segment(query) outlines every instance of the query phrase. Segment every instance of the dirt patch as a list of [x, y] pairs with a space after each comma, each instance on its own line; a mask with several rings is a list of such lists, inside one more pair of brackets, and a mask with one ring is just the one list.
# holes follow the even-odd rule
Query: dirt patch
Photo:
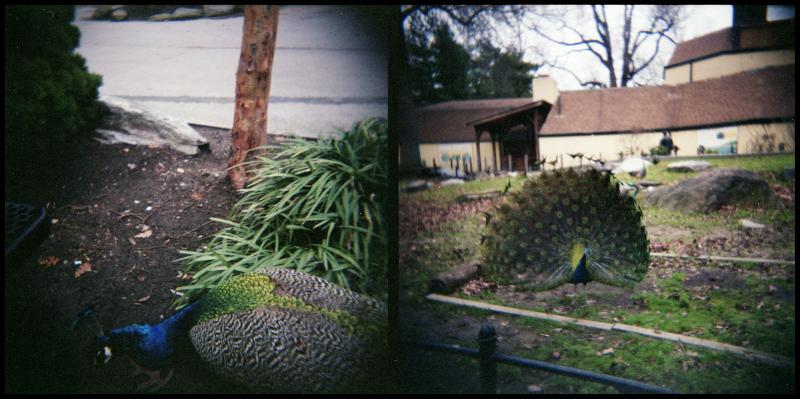
[[[170, 305], [175, 297], [170, 290], [187, 283], [187, 279], [178, 276], [180, 249], [195, 249], [211, 234], [221, 227], [209, 217], [226, 217], [237, 196], [226, 184], [225, 175], [229, 138], [227, 130], [195, 127], [210, 143], [210, 150], [191, 157], [167, 148], [123, 145], [103, 145], [91, 140], [83, 141], [41, 170], [38, 178], [19, 179], [6, 185], [7, 198], [47, 206], [49, 218], [53, 219], [51, 233], [34, 254], [22, 264], [6, 265], [6, 392], [101, 393], [133, 392], [144, 377], [133, 375], [131, 365], [122, 358], [114, 358], [106, 368], [93, 367], [92, 335], [97, 331], [91, 322], [84, 323], [73, 333], [70, 327], [75, 316], [86, 304], [93, 304], [103, 327], [109, 329], [133, 323], [156, 323], [173, 313]], [[230, 392], [232, 388], [214, 378], [202, 365], [183, 366], [176, 364], [174, 377], [160, 392], [190, 393], [207, 392]], [[46, 259], [58, 259], [51, 267], [38, 261]], [[79, 263], [86, 272], [76, 274]]]

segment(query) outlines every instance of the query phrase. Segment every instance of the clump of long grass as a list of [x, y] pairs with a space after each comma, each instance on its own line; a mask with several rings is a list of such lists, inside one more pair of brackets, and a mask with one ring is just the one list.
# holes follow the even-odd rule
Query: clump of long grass
[[276, 146], [267, 146], [267, 156], [257, 156], [245, 166], [253, 173], [242, 197], [233, 208], [228, 220], [212, 218], [228, 226], [216, 233], [211, 240], [197, 251], [183, 251], [186, 271], [194, 274], [192, 284], [177, 289], [185, 294], [175, 302], [178, 307], [188, 304], [206, 291], [239, 274], [253, 272], [266, 267], [290, 268], [312, 274], [354, 291], [380, 296], [386, 293], [386, 229], [383, 217], [385, 193], [387, 186], [387, 122], [380, 119], [369, 119], [357, 123], [340, 137], [314, 141], [292, 138]]

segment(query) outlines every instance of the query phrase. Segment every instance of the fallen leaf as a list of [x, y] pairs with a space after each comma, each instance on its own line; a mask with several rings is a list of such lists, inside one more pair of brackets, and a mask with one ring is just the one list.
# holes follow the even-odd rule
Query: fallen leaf
[[201, 201], [205, 198], [203, 194], [199, 192], [195, 192], [191, 194], [191, 198], [196, 201]]
[[42, 258], [37, 261], [41, 265], [51, 266], [51, 267], [57, 264], [61, 260], [57, 257], [53, 256], [49, 256], [46, 258]]
[[136, 245], [136, 241], [132, 238], [128, 238], [128, 240], [131, 244], [132, 245]]
[[75, 272], [75, 278], [79, 277], [87, 272], [91, 271], [91, 264], [88, 262], [84, 262], [79, 266]]
[[147, 238], [151, 236], [152, 235], [152, 231], [149, 226], [145, 225], [141, 225], [140, 229], [143, 231], [141, 233], [134, 236], [136, 238]]
[[600, 352], [597, 352], [598, 357], [599, 356], [608, 355], [614, 354], [615, 352], [613, 348], [607, 348]]

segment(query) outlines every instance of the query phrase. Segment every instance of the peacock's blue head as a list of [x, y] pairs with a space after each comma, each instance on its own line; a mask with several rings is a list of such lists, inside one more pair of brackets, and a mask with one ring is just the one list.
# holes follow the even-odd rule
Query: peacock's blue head
[[95, 340], [95, 345], [97, 349], [95, 356], [95, 365], [99, 366], [107, 364], [111, 359], [115, 351], [118, 352], [132, 354], [137, 348], [142, 346], [142, 343], [147, 341], [152, 331], [152, 326], [144, 324], [134, 324], [127, 326], [112, 330], [107, 335], [97, 336]]

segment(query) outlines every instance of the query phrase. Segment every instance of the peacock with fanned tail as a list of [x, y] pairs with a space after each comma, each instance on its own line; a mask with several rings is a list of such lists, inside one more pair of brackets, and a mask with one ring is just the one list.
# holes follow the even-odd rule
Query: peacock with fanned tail
[[106, 363], [114, 352], [126, 353], [142, 366], [152, 369], [164, 367], [181, 351], [193, 348], [202, 360], [223, 378], [257, 391], [280, 392], [336, 392], [349, 391], [364, 386], [371, 370], [384, 354], [386, 309], [382, 302], [337, 286], [317, 277], [291, 269], [267, 268], [256, 273], [239, 275], [228, 280], [157, 325], [136, 324], [115, 329], [97, 339], [99, 346], [98, 358]]
[[485, 263], [484, 272], [499, 282], [509, 283], [521, 290], [541, 291], [551, 289], [567, 283], [578, 284], [593, 281], [615, 286], [630, 287], [643, 279], [647, 272], [649, 261], [649, 245], [640, 207], [632, 196], [620, 194], [619, 183], [608, 174], [593, 169], [579, 170], [568, 169], [542, 173], [538, 178], [527, 181], [520, 191], [512, 193], [505, 202], [500, 205], [491, 221], [487, 225], [483, 248]]

